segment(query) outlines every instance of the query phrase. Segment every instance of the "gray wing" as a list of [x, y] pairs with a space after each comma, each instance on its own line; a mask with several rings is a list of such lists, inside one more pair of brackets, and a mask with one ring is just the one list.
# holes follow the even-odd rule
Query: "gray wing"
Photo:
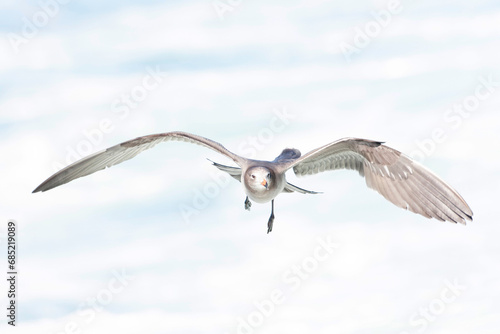
[[323, 192], [319, 192], [311, 191], [307, 190], [294, 185], [288, 182], [287, 183], [284, 188], [283, 192], [291, 193], [292, 192], [298, 192], [304, 194], [319, 194]]
[[88, 156], [64, 168], [50, 177], [36, 188], [33, 192], [45, 191], [61, 185], [80, 177], [85, 176], [130, 159], [161, 142], [170, 141], [182, 141], [200, 145], [211, 149], [230, 158], [241, 166], [247, 160], [229, 151], [219, 143], [203, 137], [183, 132], [169, 132], [139, 137], [122, 143]]
[[241, 168], [223, 165], [210, 160], [209, 158], [208, 160], [213, 163], [212, 164], [220, 170], [225, 172], [238, 181], [241, 182], [241, 178], [242, 170]]
[[429, 218], [435, 218], [439, 220], [465, 224], [467, 220], [472, 220], [472, 211], [462, 197], [452, 188], [432, 172], [395, 149], [382, 145], [382, 142], [353, 138], [345, 138], [316, 149], [291, 162], [280, 165], [280, 170], [285, 171], [292, 168], [297, 176], [310, 175], [329, 170], [344, 169], [357, 170], [361, 176], [365, 177], [367, 186], [377, 191], [393, 204]]

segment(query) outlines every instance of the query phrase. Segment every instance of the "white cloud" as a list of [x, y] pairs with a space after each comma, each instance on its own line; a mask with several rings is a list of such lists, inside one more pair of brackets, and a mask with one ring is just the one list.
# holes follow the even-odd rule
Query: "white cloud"
[[[474, 210], [476, 220], [465, 227], [429, 220], [397, 208], [366, 187], [362, 178], [348, 171], [297, 179], [291, 173], [289, 180], [304, 188], [325, 192], [320, 195], [283, 194], [275, 202], [275, 228], [269, 236], [265, 233], [271, 205], [253, 205], [251, 213], [243, 210], [244, 192], [234, 179], [187, 225], [180, 213], [179, 204], [192, 204], [194, 193], [212, 181], [210, 164], [205, 157], [219, 161], [217, 153], [183, 143], [169, 143], [144, 153], [133, 160], [44, 193], [30, 194], [33, 189], [53, 172], [52, 162], [65, 160], [68, 146], [73, 147], [86, 137], [81, 133], [96, 126], [102, 118], [111, 118], [116, 128], [92, 149], [97, 150], [140, 135], [171, 130], [189, 130], [214, 139], [237, 153], [241, 143], [268, 126], [274, 108], [285, 108], [297, 116], [260, 151], [258, 158], [272, 158], [288, 145], [304, 152], [342, 137], [355, 136], [387, 141], [388, 145], [409, 153], [438, 126], [444, 126], [443, 115], [447, 108], [475, 91], [478, 76], [492, 73], [497, 66], [496, 11], [487, 14], [471, 9], [470, 19], [420, 4], [401, 15], [362, 55], [350, 64], [327, 48], [347, 36], [352, 23], [361, 22], [384, 1], [334, 4], [320, 0], [306, 3], [298, 1], [276, 4], [245, 2], [221, 22], [208, 1], [188, 5], [118, 6], [112, 12], [79, 17], [70, 27], [53, 27], [28, 43], [17, 58], [5, 52], [0, 57], [0, 70], [9, 75], [0, 82], [8, 88], [0, 95], [1, 157], [0, 212], [20, 222], [20, 302], [29, 318], [24, 318], [17, 332], [56, 333], [75, 320], [85, 333], [235, 332], [238, 317], [246, 317], [255, 310], [254, 301], [266, 299], [274, 288], [286, 291], [286, 300], [258, 331], [263, 333], [414, 332], [408, 318], [438, 295], [444, 280], [457, 278], [469, 288], [429, 327], [429, 331], [462, 333], [497, 330], [498, 307], [493, 302], [499, 296], [498, 277], [497, 211], [491, 203], [498, 181], [497, 128], [498, 94], [485, 101], [424, 163], [458, 189]], [[123, 120], [110, 110], [112, 101], [142, 81], [145, 65], [157, 63], [169, 72], [165, 82]], [[314, 249], [316, 237], [328, 235], [341, 242], [342, 247], [293, 293], [281, 277], [294, 264], [300, 264]], [[75, 310], [89, 297], [95, 297], [108, 282], [114, 270], [124, 268], [136, 277], [89, 325]], [[1, 322], [0, 332], [8, 327]]]
[[65, 47], [61, 38], [53, 35], [36, 37], [19, 46], [19, 52], [16, 52], [17, 47], [13, 47], [6, 34], [2, 34], [0, 41], [0, 45], [3, 50], [0, 54], [0, 71], [25, 70], [56, 70], [69, 68], [73, 66], [72, 58]]

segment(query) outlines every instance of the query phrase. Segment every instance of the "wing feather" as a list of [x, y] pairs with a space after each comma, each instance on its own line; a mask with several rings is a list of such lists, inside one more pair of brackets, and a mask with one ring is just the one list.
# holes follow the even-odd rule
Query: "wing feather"
[[288, 192], [290, 193], [295, 191], [303, 194], [320, 194], [321, 192], [310, 191], [299, 187], [287, 182], [283, 191], [284, 192]]
[[204, 146], [230, 158], [241, 166], [247, 160], [231, 152], [219, 143], [203, 137], [183, 132], [169, 132], [139, 137], [119, 144], [88, 156], [64, 168], [50, 177], [36, 188], [33, 192], [45, 191], [69, 182], [77, 178], [82, 177], [133, 158], [143, 151], [153, 147], [159, 143], [167, 141], [177, 140]]
[[400, 152], [385, 145], [381, 142], [355, 138], [345, 138], [321, 147], [279, 167], [282, 172], [292, 168], [297, 176], [310, 175], [329, 170], [346, 169], [357, 170], [361, 176], [364, 176], [368, 187], [374, 189], [395, 205], [421, 215], [428, 218], [435, 218], [439, 220], [465, 224], [467, 220], [472, 220], [473, 213], [465, 201], [457, 192], [441, 179], [426, 168]]

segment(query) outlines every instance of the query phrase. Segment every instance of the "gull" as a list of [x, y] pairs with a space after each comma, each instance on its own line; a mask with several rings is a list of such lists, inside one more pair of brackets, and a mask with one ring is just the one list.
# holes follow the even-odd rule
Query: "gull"
[[306, 194], [317, 194], [319, 193], [303, 189], [287, 182], [285, 174], [290, 168], [298, 176], [310, 175], [332, 170], [347, 169], [356, 171], [365, 178], [367, 186], [375, 190], [396, 206], [429, 218], [463, 224], [472, 220], [472, 211], [463, 198], [451, 187], [428, 169], [397, 150], [384, 145], [383, 142], [357, 138], [344, 138], [330, 143], [313, 150], [304, 155], [296, 148], [286, 148], [272, 161], [264, 161], [245, 158], [231, 152], [219, 143], [200, 136], [184, 132], [175, 131], [138, 137], [82, 158], [59, 171], [40, 184], [32, 193], [45, 191], [128, 160], [161, 142], [174, 141], [181, 141], [204, 146], [233, 160], [240, 167], [234, 167], [212, 162], [215, 167], [241, 182], [246, 196], [244, 207], [249, 211], [253, 201], [257, 203], [271, 202], [271, 213], [267, 226], [267, 233], [272, 231], [274, 219], [274, 200], [279, 194], [295, 192]]

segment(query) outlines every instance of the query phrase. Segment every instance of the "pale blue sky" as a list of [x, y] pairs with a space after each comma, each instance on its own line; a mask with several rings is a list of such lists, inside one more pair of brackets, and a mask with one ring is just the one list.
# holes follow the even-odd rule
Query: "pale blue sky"
[[[23, 36], [24, 22], [44, 13], [39, 2], [0, 3], [0, 188], [0, 248], [4, 244], [6, 219], [15, 218], [20, 226], [19, 333], [60, 333], [73, 324], [84, 333], [237, 333], [240, 325], [259, 310], [256, 306], [278, 289], [284, 299], [260, 325], [251, 327], [254, 333], [435, 333], [496, 333], [500, 329], [498, 211], [492, 200], [498, 197], [499, 134], [500, 80], [499, 65], [500, 9], [497, 1], [400, 1], [401, 11], [390, 16], [390, 22], [371, 37], [369, 44], [347, 60], [341, 49], [342, 42], [355, 46], [356, 32], [376, 23], [373, 12], [387, 11], [392, 1], [234, 1], [234, 9], [219, 16], [211, 1], [68, 2], [30, 37]], [[138, 136], [174, 130], [188, 131], [214, 139], [238, 154], [254, 153], [257, 159], [273, 159], [284, 147], [297, 147], [302, 153], [340, 138], [351, 136], [381, 140], [409, 155], [424, 157], [423, 163], [458, 190], [473, 208], [475, 221], [465, 227], [426, 219], [395, 207], [369, 189], [356, 173], [342, 171], [301, 178], [288, 175], [290, 181], [306, 189], [324, 192], [320, 195], [282, 194], [276, 201], [276, 219], [273, 233], [265, 235], [271, 205], [253, 205], [251, 213], [243, 209], [244, 193], [236, 180], [226, 182], [206, 158], [225, 164], [229, 161], [203, 148], [181, 143], [164, 144], [123, 164], [44, 193], [30, 194], [33, 189], [55, 171], [54, 165], [66, 165], [69, 152], [88, 150], [93, 152]], [[341, 245], [292, 290], [290, 268], [307, 262], [327, 237]], [[449, 281], [465, 286], [451, 303], [443, 303], [442, 294], [449, 296]], [[444, 308], [427, 321], [419, 310], [442, 304]], [[479, 104], [463, 115], [453, 111], [454, 105], [464, 106], [475, 98]], [[124, 270], [135, 278], [117, 287], [116, 273]], [[14, 35], [25, 40], [17, 52], [11, 43]], [[88, 300], [113, 296], [92, 308]], [[133, 107], [124, 100], [136, 93]], [[3, 319], [0, 331], [12, 332]], [[444, 140], [431, 139], [436, 130]], [[7, 291], [5, 282], [0, 281], [0, 291]], [[0, 292], [2, 306], [6, 302], [5, 293]]]

